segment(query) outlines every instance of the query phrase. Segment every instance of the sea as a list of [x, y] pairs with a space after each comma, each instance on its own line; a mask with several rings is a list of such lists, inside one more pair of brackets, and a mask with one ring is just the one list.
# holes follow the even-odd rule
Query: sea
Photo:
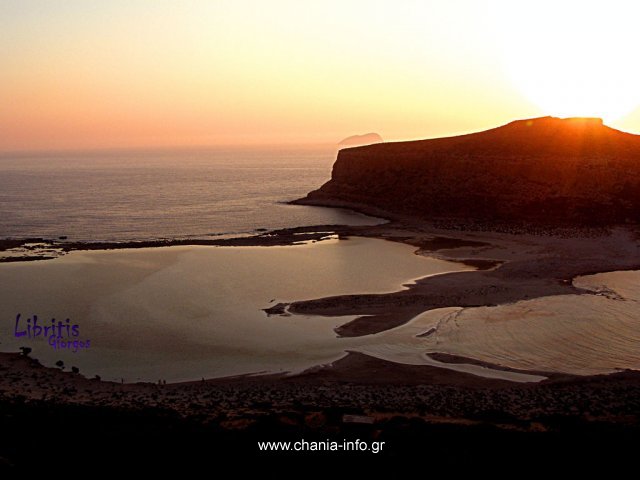
[[329, 180], [338, 148], [325, 146], [183, 149], [15, 154], [0, 154], [0, 238], [22, 238], [33, 237], [56, 238], [63, 236], [76, 241], [119, 241], [176, 238], [203, 238], [251, 234], [262, 228], [273, 229], [299, 226], [336, 224], [349, 225], [377, 224], [382, 221], [347, 210], [287, 205], [289, 201], [302, 197]]

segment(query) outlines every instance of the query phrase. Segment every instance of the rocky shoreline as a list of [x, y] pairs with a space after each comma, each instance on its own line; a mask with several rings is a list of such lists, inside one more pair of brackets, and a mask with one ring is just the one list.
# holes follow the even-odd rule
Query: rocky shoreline
[[[638, 435], [640, 412], [640, 373], [625, 372], [604, 376], [582, 377], [559, 377], [536, 384], [517, 384], [429, 367], [400, 366], [359, 354], [351, 354], [332, 365], [292, 376], [242, 377], [164, 385], [143, 383], [122, 384], [85, 378], [78, 374], [42, 367], [37, 361], [17, 354], [0, 354], [0, 420], [6, 440], [0, 443], [0, 466], [29, 466], [23, 449], [12, 449], [6, 438], [22, 439], [22, 447], [31, 445], [51, 428], [64, 423], [60, 435], [75, 452], [82, 452], [87, 439], [124, 455], [139, 442], [167, 450], [167, 454], [183, 452], [179, 459], [192, 458], [193, 453], [212, 448], [231, 454], [241, 452], [246, 458], [270, 458], [277, 453], [259, 451], [256, 442], [268, 440], [357, 439], [386, 442], [388, 449], [383, 455], [402, 457], [427, 447], [449, 459], [459, 457], [460, 451], [445, 440], [473, 449], [464, 456], [478, 459], [499, 447], [504, 453], [517, 446], [514, 459], [521, 458], [525, 446], [553, 458], [561, 440], [563, 454], [621, 448]], [[103, 459], [102, 449], [94, 448], [84, 460], [91, 463]], [[81, 428], [84, 433], [80, 438], [71, 434]], [[351, 418], [364, 419], [360, 425]], [[131, 436], [119, 437], [128, 430]]]

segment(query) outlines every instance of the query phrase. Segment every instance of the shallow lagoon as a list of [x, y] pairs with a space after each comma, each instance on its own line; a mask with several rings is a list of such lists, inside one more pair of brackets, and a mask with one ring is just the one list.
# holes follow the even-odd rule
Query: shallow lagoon
[[[346, 240], [331, 239], [311, 244], [280, 247], [215, 247], [203, 246], [75, 252], [53, 261], [0, 264], [2, 351], [15, 351], [22, 345], [33, 348], [33, 356], [50, 366], [61, 358], [67, 367], [76, 366], [86, 375], [129, 381], [164, 379], [174, 381], [260, 372], [297, 371], [341, 358], [346, 350], [371, 342], [372, 338], [338, 339], [333, 329], [355, 317], [268, 316], [261, 310], [279, 302], [353, 293], [397, 291], [416, 278], [470, 268], [460, 264], [414, 255], [415, 247], [377, 239], [354, 238]], [[79, 340], [90, 340], [90, 348], [77, 351], [54, 350], [43, 337], [31, 339], [13, 337], [17, 313], [23, 315], [18, 329], [24, 329], [27, 319], [37, 314], [40, 325], [49, 325], [52, 318], [79, 325]]]
[[[419, 277], [472, 269], [464, 265], [414, 254], [415, 248], [404, 244], [369, 238], [354, 238], [280, 247], [223, 247], [201, 246], [73, 252], [56, 260], [0, 264], [0, 350], [16, 352], [21, 345], [33, 348], [32, 355], [50, 366], [62, 359], [66, 367], [77, 366], [84, 375], [127, 381], [178, 381], [256, 373], [296, 372], [340, 359], [350, 349], [399, 363], [442, 366], [483, 376], [522, 381], [538, 381], [545, 377], [495, 370], [468, 364], [442, 364], [424, 355], [430, 352], [444, 352], [526, 370], [583, 374], [607, 373], [626, 368], [639, 369], [640, 318], [637, 307], [640, 300], [640, 272], [614, 272], [576, 278], [575, 285], [592, 290], [598, 295], [567, 295], [541, 298], [494, 307], [462, 308], [453, 307], [425, 312], [405, 325], [378, 334], [355, 338], [337, 338], [334, 329], [355, 317], [268, 316], [261, 310], [277, 303], [345, 294], [395, 292]], [[40, 325], [49, 325], [52, 317], [79, 326], [78, 340], [90, 340], [91, 348], [55, 350], [42, 338], [14, 338], [16, 315], [21, 314], [19, 330], [25, 330], [27, 319], [37, 314]], [[420, 335], [433, 329], [429, 337]]]

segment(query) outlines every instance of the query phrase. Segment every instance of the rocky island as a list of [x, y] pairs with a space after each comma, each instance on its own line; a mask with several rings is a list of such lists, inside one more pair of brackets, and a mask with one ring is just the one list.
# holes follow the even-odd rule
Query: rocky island
[[380, 143], [384, 142], [382, 138], [379, 134], [375, 133], [366, 133], [368, 134], [357, 135], [353, 135], [346, 138], [340, 141], [338, 145], [346, 147], [347, 146], [360, 146]]

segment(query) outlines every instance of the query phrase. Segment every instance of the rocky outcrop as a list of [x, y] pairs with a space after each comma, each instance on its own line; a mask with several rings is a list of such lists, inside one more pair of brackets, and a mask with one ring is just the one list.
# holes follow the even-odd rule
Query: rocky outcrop
[[454, 137], [406, 142], [386, 143], [340, 150], [334, 166], [331, 180], [296, 203], [320, 205], [364, 205], [375, 210], [432, 219], [439, 218], [461, 218], [479, 221], [558, 223], [599, 225], [613, 223], [637, 223], [640, 219], [640, 136], [622, 132], [603, 125], [602, 120], [593, 118], [567, 118], [543, 117], [517, 121], [487, 131]]

